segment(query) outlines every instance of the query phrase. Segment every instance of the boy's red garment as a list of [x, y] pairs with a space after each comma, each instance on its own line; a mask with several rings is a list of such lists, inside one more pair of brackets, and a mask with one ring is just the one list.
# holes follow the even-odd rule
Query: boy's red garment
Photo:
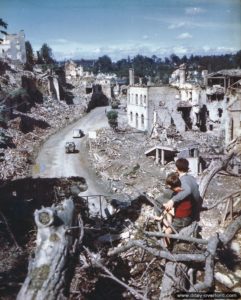
[[177, 218], [181, 218], [190, 217], [192, 214], [192, 207], [191, 200], [187, 199], [185, 199], [175, 205], [175, 217]]

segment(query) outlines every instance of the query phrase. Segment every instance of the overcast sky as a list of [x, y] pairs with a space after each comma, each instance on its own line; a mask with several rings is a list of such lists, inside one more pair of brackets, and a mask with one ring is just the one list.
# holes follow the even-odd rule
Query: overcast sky
[[8, 25], [8, 33], [15, 33], [22, 29], [25, 31], [26, 39], [30, 41], [34, 50], [38, 50], [45, 41], [52, 49], [56, 59], [75, 58], [97, 58], [105, 54], [109, 55], [114, 60], [128, 57], [132, 57], [137, 54], [162, 57], [175, 53], [180, 56], [194, 54], [231, 53], [241, 49], [241, 0], [0, 0], [0, 16]]

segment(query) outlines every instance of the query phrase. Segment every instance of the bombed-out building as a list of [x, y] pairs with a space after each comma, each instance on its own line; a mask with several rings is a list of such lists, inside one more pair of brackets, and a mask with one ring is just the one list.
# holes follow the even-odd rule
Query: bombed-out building
[[23, 30], [22, 30], [17, 34], [6, 34], [3, 39], [2, 43], [0, 43], [0, 58], [7, 58], [14, 61], [19, 61], [22, 63], [26, 63], [26, 54], [25, 39], [25, 35]]
[[130, 126], [143, 131], [153, 132], [157, 127], [168, 128], [173, 125], [176, 129], [176, 131], [181, 133], [188, 130], [199, 130], [205, 132], [215, 131], [218, 136], [225, 137], [225, 141], [227, 142], [240, 135], [240, 90], [241, 70], [222, 70], [218, 72], [208, 74], [207, 70], [199, 71], [188, 71], [186, 65], [182, 64], [171, 76], [169, 85], [155, 86], [152, 84], [143, 85], [142, 83], [134, 84], [134, 70], [130, 69], [130, 83], [128, 91], [127, 103], [128, 123]]
[[225, 140], [226, 144], [240, 136], [241, 136], [241, 80], [240, 80], [228, 87], [226, 95], [227, 103], [226, 119], [225, 128]]

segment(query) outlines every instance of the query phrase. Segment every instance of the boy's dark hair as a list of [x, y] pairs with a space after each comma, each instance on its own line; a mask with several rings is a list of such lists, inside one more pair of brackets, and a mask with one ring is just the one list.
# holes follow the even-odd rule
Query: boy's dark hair
[[168, 186], [172, 189], [176, 188], [177, 187], [181, 187], [181, 182], [179, 178], [177, 173], [174, 172], [169, 174], [168, 175], [166, 179], [166, 182], [165, 182], [167, 186]]
[[189, 163], [187, 159], [183, 158], [180, 158], [176, 160], [175, 164], [178, 170], [182, 172], [188, 172], [189, 168]]

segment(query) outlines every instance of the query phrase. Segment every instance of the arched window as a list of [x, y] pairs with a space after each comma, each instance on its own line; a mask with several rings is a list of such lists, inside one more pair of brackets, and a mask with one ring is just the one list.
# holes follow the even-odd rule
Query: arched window
[[130, 120], [132, 123], [133, 119], [133, 114], [134, 113], [130, 112]]
[[142, 113], [141, 118], [141, 126], [144, 127], [144, 115]]
[[136, 113], [136, 128], [138, 128], [138, 117], [139, 119], [138, 113]]
[[144, 95], [144, 102], [145, 106], [147, 102], [146, 99], [146, 95]]
[[143, 97], [144, 96], [140, 95], [140, 105], [143, 106]]
[[137, 106], [138, 104], [138, 94], [136, 94], [135, 103]]

